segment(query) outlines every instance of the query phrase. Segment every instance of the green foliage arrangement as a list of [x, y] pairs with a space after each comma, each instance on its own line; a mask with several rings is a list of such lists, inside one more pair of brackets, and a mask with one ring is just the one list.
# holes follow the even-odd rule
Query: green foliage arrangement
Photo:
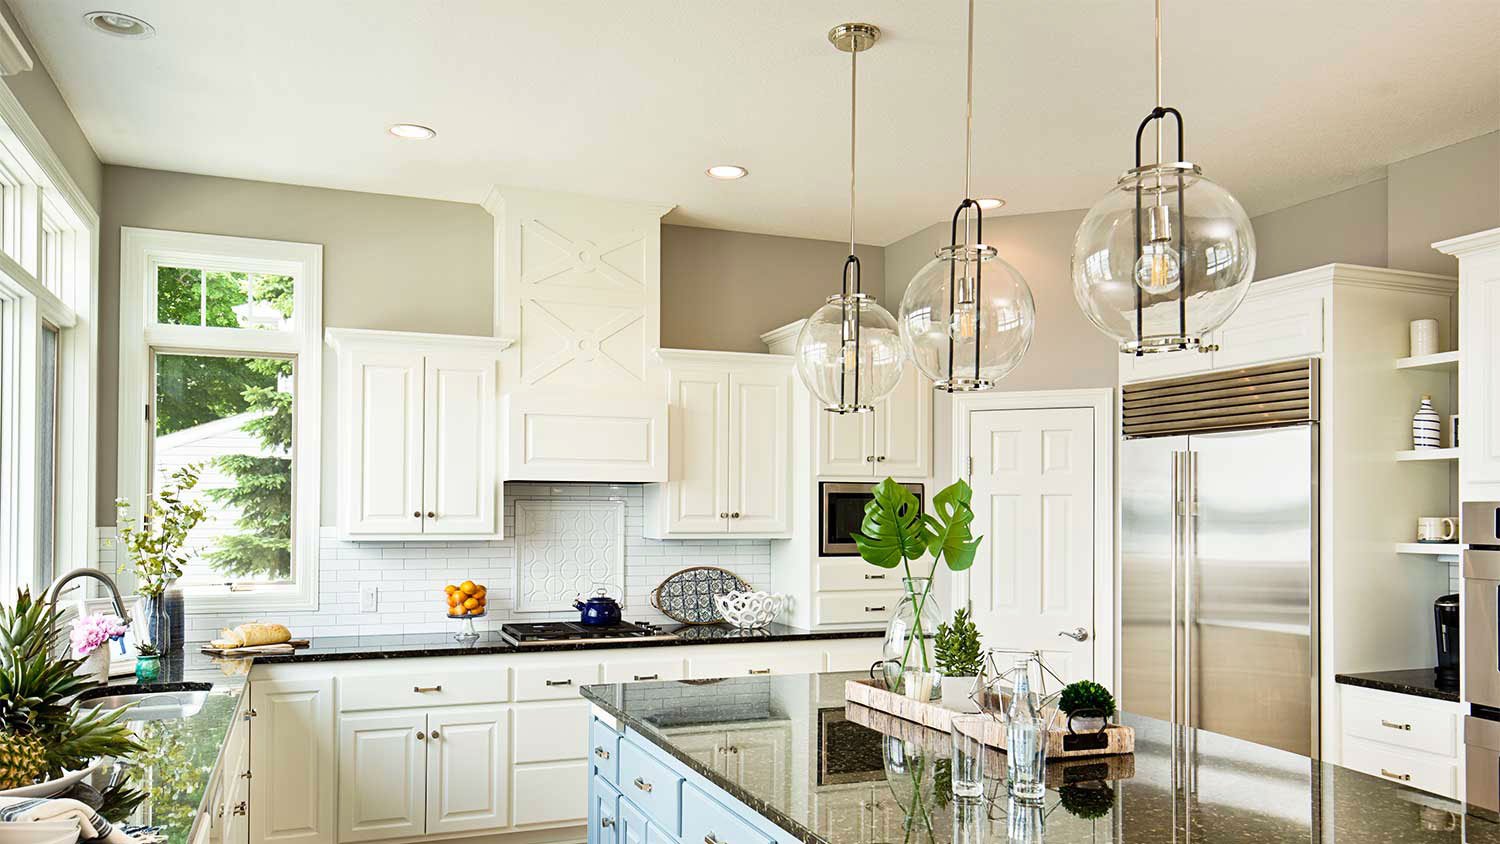
[[145, 597], [160, 598], [171, 584], [179, 578], [190, 557], [185, 545], [189, 532], [207, 516], [204, 506], [184, 496], [198, 484], [199, 468], [191, 464], [174, 471], [158, 494], [147, 498], [145, 516], [138, 528], [129, 514], [129, 504], [125, 499], [116, 499], [118, 532], [134, 573], [138, 579], [137, 592]]
[[1063, 785], [1058, 788], [1059, 803], [1068, 813], [1085, 820], [1095, 820], [1109, 815], [1114, 808], [1114, 791], [1107, 783], [1081, 784]]
[[1100, 684], [1087, 680], [1080, 680], [1062, 688], [1058, 706], [1060, 710], [1070, 715], [1079, 712], [1088, 711], [1107, 718], [1114, 714], [1116, 710], [1115, 700], [1110, 692]]
[[[927, 574], [927, 587], [915, 602], [916, 630], [922, 630], [922, 614], [927, 605], [933, 576], [941, 563], [954, 572], [971, 568], [982, 537], [973, 537], [970, 528], [974, 515], [970, 506], [973, 491], [961, 478], [933, 497], [934, 513], [922, 513], [918, 500], [907, 488], [888, 477], [874, 487], [872, 499], [866, 506], [861, 528], [853, 537], [862, 560], [887, 570], [901, 566], [907, 579], [912, 579], [912, 564], [930, 554], [933, 560]], [[927, 639], [919, 634], [910, 639], [899, 663], [900, 673], [904, 675], [909, 659], [918, 658], [923, 671], [932, 671], [932, 657]]]
[[946, 677], [968, 677], [979, 676], [983, 663], [980, 631], [970, 618], [969, 609], [961, 608], [955, 612], [951, 623], [940, 624], [934, 641], [935, 657], [939, 669]]

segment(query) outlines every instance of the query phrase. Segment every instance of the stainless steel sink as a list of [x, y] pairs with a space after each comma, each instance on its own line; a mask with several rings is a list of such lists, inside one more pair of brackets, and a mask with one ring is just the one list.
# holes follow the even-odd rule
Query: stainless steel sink
[[96, 696], [78, 701], [76, 705], [81, 709], [114, 710], [129, 708], [126, 719], [130, 721], [149, 721], [178, 719], [190, 717], [201, 709], [211, 686], [201, 683], [201, 687], [181, 690], [129, 690], [122, 688], [115, 693]]

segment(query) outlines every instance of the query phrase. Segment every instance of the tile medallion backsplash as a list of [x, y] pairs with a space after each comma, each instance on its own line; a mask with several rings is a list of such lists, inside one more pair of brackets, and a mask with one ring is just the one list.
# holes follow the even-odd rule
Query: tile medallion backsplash
[[[469, 580], [487, 585], [489, 616], [475, 622], [482, 629], [495, 629], [508, 620], [577, 619], [571, 604], [573, 595], [597, 580], [623, 584], [624, 618], [634, 621], [672, 623], [649, 605], [649, 594], [669, 574], [689, 566], [716, 565], [732, 571], [758, 589], [769, 589], [769, 541], [748, 539], [698, 540], [655, 540], [643, 538], [642, 487], [638, 485], [512, 483], [505, 485], [504, 540], [483, 542], [348, 542], [337, 539], [335, 527], [323, 526], [320, 539], [319, 608], [316, 612], [280, 613], [192, 614], [189, 598], [188, 640], [210, 639], [220, 628], [254, 620], [285, 623], [298, 637], [456, 632], [459, 622], [447, 619], [443, 585]], [[100, 567], [110, 574], [117, 568], [113, 527], [100, 528]], [[370, 613], [359, 612], [361, 590], [371, 584], [378, 588], [378, 610]], [[525, 536], [517, 535], [518, 505]]]

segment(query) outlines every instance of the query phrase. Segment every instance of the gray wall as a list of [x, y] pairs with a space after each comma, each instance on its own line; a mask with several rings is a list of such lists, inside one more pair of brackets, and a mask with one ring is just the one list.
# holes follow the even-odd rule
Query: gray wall
[[1385, 266], [1387, 261], [1387, 179], [1383, 179], [1252, 218], [1252, 224], [1256, 237], [1256, 279], [1270, 278], [1298, 270], [1333, 262]]
[[[661, 340], [663, 347], [752, 352], [766, 352], [759, 334], [810, 315], [827, 297], [839, 292], [841, 268], [848, 253], [848, 242], [802, 239], [672, 225], [662, 226], [662, 289]], [[857, 244], [863, 290], [878, 296], [885, 276], [885, 249]]]
[[[101, 260], [97, 518], [100, 525], [113, 524], [117, 450], [119, 232], [122, 225], [316, 243], [324, 245], [323, 320], [326, 326], [486, 335], [492, 334], [492, 217], [475, 205], [110, 166], [105, 168], [101, 239]], [[334, 426], [326, 425], [324, 441], [324, 523], [333, 521]], [[324, 418], [333, 419], [332, 389], [324, 390]], [[331, 386], [331, 368], [326, 367], [325, 380]]]
[[[1078, 307], [1072, 294], [1070, 268], [1072, 240], [1085, 211], [1067, 211], [1041, 214], [994, 217], [985, 221], [986, 242], [995, 246], [1003, 257], [1021, 273], [1031, 287], [1037, 310], [1036, 332], [1025, 360], [1001, 383], [1004, 390], [1063, 389], [1115, 386], [1117, 380], [1118, 352], [1114, 343], [1090, 324]], [[939, 222], [886, 247], [886, 271], [884, 304], [895, 314], [911, 277], [949, 240], [950, 222]]]
[[101, 163], [54, 83], [8, 5], [0, 1], [0, 11], [12, 30], [21, 38], [34, 63], [33, 70], [3, 79], [9, 87], [95, 210], [101, 209], [103, 175]]

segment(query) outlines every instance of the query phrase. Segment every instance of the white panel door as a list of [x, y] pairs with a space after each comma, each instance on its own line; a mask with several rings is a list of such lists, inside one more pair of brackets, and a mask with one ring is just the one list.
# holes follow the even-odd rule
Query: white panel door
[[[433, 710], [428, 717], [429, 734], [426, 778], [426, 835], [433, 836], [502, 828], [508, 824], [507, 806], [509, 763], [507, 748], [507, 729], [506, 706], [465, 706]], [[587, 724], [587, 717], [580, 712], [580, 720]], [[584, 739], [579, 739], [578, 748], [584, 746]]]
[[720, 370], [674, 370], [669, 373], [669, 482], [666, 488], [669, 533], [728, 531], [729, 415], [729, 376]]
[[877, 405], [873, 415], [876, 476], [903, 479], [918, 479], [927, 477], [931, 473], [933, 385], [913, 366], [908, 364], [895, 390]]
[[338, 789], [339, 843], [419, 836], [424, 834], [427, 745], [425, 712], [413, 710], [399, 710], [375, 714], [344, 715], [339, 718], [339, 784]]
[[[1042, 650], [1052, 667], [1068, 681], [1092, 677], [1094, 534], [1094, 411], [1084, 408], [975, 411], [971, 414], [969, 453], [973, 461], [973, 532], [984, 537], [969, 578], [974, 619], [989, 646]], [[1083, 635], [1085, 641], [1076, 641], [1063, 633]]]
[[1460, 347], [1463, 357], [1460, 372], [1460, 392], [1462, 399], [1460, 461], [1461, 501], [1500, 499], [1500, 247], [1486, 251], [1462, 255], [1460, 266]]
[[425, 357], [425, 433], [424, 532], [448, 534], [490, 534], [495, 532], [496, 464], [495, 362], [470, 353], [432, 352]]
[[251, 707], [256, 714], [251, 725], [251, 767], [261, 773], [250, 780], [250, 841], [254, 844], [332, 844], [336, 839], [334, 825], [335, 783], [333, 678], [329, 677], [292, 681], [257, 679], [251, 686]]
[[766, 727], [762, 728], [733, 730], [728, 732], [725, 762], [725, 775], [752, 793], [759, 795], [770, 795], [775, 802], [783, 804], [790, 798], [788, 771], [790, 752], [790, 733], [788, 727]]
[[351, 419], [343, 421], [343, 435], [353, 438], [349, 452], [352, 463], [345, 468], [348, 517], [346, 530], [348, 534], [420, 533], [422, 528], [423, 444], [423, 357], [419, 354], [383, 349], [362, 349], [357, 352], [345, 371], [349, 378]]
[[790, 530], [791, 467], [790, 442], [790, 373], [777, 369], [764, 371], [746, 370], [730, 374], [729, 460], [729, 530], [736, 533], [785, 534]]
[[813, 407], [817, 417], [818, 473], [820, 477], [868, 477], [874, 474], [874, 412], [842, 414], [828, 412], [814, 400]]

